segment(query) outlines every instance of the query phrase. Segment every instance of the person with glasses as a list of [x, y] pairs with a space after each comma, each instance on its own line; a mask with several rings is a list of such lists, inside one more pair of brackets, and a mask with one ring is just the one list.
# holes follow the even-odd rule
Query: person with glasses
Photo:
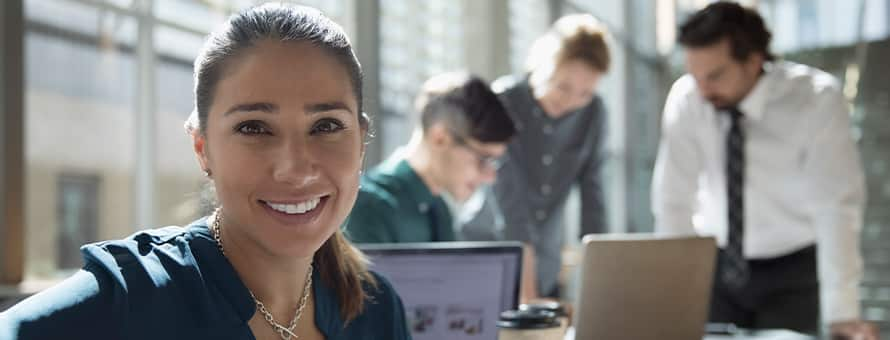
[[[466, 221], [460, 221], [462, 234], [499, 225], [497, 216], [502, 216], [502, 229], [488, 235], [503, 239], [521, 241], [531, 246], [536, 263], [538, 296], [556, 298], [560, 296], [557, 280], [561, 267], [561, 252], [564, 243], [565, 227], [562, 213], [572, 186], [579, 185], [581, 197], [580, 234], [597, 233], [605, 230], [604, 206], [600, 179], [601, 149], [604, 143], [606, 112], [603, 101], [596, 91], [601, 76], [608, 71], [610, 62], [606, 30], [593, 16], [577, 14], [565, 16], [556, 21], [551, 29], [533, 44], [528, 60], [528, 73], [523, 76], [509, 76], [498, 79], [492, 85], [514, 120], [518, 133], [508, 146], [503, 165], [489, 195], [475, 213], [462, 212], [460, 216], [473, 215]], [[475, 231], [474, 235], [486, 235]]]
[[420, 114], [419, 123], [409, 143], [363, 176], [357, 201], [345, 230], [348, 238], [357, 243], [388, 243], [452, 241], [456, 240], [452, 214], [442, 195], [446, 195], [457, 202], [466, 200], [481, 186], [494, 180], [507, 144], [515, 132], [514, 124], [496, 95], [482, 79], [462, 72], [456, 72], [435, 76], [424, 83], [415, 102], [416, 111]]

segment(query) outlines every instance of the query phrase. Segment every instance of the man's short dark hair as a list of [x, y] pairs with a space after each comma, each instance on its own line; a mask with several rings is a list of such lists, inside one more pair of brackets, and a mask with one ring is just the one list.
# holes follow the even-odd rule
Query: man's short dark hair
[[427, 131], [431, 126], [439, 122], [443, 122], [451, 132], [462, 137], [469, 137], [483, 143], [503, 143], [508, 141], [516, 132], [514, 124], [504, 106], [485, 81], [478, 77], [461, 72], [438, 75], [425, 82], [415, 103], [416, 110], [421, 114], [420, 122], [423, 130]]
[[747, 60], [751, 53], [758, 52], [762, 54], [765, 60], [774, 60], [775, 56], [768, 50], [772, 35], [767, 29], [762, 18], [754, 9], [746, 8], [734, 2], [720, 1], [710, 4], [705, 8], [693, 14], [680, 28], [678, 40], [680, 44], [686, 47], [703, 47], [715, 44], [725, 38], [729, 40], [732, 58], [739, 62]]

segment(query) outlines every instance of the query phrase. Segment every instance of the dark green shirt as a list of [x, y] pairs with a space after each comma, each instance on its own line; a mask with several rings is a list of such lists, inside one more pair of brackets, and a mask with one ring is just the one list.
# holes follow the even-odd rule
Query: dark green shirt
[[[140, 232], [126, 239], [93, 244], [82, 247], [86, 264], [83, 270], [58, 285], [29, 298], [0, 314], [0, 340], [13, 339], [202, 339], [255, 340], [247, 322], [256, 312], [254, 301], [233, 268], [217, 247], [203, 218], [186, 228], [170, 227]], [[315, 302], [315, 324], [328, 340], [377, 339], [410, 340], [401, 300], [387, 280], [377, 274], [378, 287], [365, 287], [370, 297], [363, 312], [347, 324], [341, 319], [337, 293], [320, 277], [317, 267], [313, 274]]]
[[362, 177], [360, 191], [346, 228], [347, 237], [357, 243], [386, 243], [454, 241], [455, 237], [451, 215], [446, 204], [440, 196], [434, 195], [407, 162], [400, 157], [391, 157]]

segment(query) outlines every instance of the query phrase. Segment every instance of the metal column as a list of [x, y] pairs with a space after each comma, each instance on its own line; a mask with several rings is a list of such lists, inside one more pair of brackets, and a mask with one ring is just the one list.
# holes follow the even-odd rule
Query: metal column
[[134, 197], [132, 210], [133, 222], [133, 228], [138, 229], [155, 226], [156, 212], [156, 151], [156, 135], [155, 110], [156, 106], [155, 83], [155, 54], [153, 42], [153, 0], [140, 0], [138, 5], [137, 74], [135, 124], [132, 128], [136, 136], [134, 152]]
[[17, 284], [22, 281], [24, 272], [24, 146], [23, 138], [24, 122], [24, 102], [23, 59], [24, 13], [22, 0], [5, 0], [0, 3], [0, 65], [0, 109], [4, 118], [0, 121], [0, 175], [0, 284]]

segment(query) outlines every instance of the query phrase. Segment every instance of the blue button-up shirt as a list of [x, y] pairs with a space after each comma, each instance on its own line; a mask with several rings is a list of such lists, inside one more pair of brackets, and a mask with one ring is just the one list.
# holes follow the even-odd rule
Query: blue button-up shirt
[[[186, 228], [170, 227], [140, 232], [126, 239], [93, 244], [82, 247], [86, 265], [82, 270], [60, 284], [29, 298], [0, 314], [0, 339], [255, 339], [248, 325], [256, 310], [255, 303], [234, 269], [218, 248], [208, 229], [205, 217]], [[313, 273], [316, 325], [326, 339], [410, 339], [400, 298], [385, 279], [376, 275], [378, 288], [367, 287], [371, 297], [362, 314], [344, 326], [336, 293], [321, 277], [317, 269]]]

